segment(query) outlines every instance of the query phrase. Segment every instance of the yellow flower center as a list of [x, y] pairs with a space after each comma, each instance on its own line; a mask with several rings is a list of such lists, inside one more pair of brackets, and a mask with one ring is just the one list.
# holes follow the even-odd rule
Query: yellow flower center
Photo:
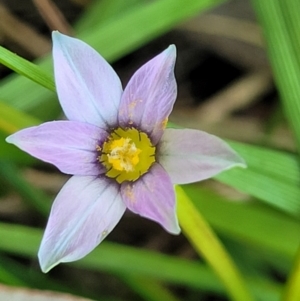
[[127, 129], [118, 128], [113, 131], [105, 142], [104, 141], [102, 148], [97, 146], [97, 149], [100, 153], [98, 160], [104, 165], [107, 170], [106, 175], [107, 177], [116, 179], [117, 183], [122, 183], [125, 181], [136, 181], [141, 176], [146, 173], [155, 161], [155, 151], [156, 149], [152, 144], [147, 134], [143, 132], [141, 132], [134, 128], [125, 128]]

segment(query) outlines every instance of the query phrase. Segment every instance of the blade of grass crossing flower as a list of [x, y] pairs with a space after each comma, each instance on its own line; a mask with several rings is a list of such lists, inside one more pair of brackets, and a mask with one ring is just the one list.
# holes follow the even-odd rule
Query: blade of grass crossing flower
[[177, 199], [178, 205], [178, 215], [180, 224], [184, 233], [201, 257], [202, 255], [213, 269], [223, 283], [232, 299], [238, 301], [242, 300], [245, 301], [251, 301], [253, 299], [246, 286], [242, 277], [234, 263], [231, 259], [210, 227], [197, 210], [183, 190], [180, 186], [176, 186]]
[[[296, 12], [299, 6], [299, 2], [292, 0], [287, 1], [275, 0], [266, 1], [256, 0], [252, 0], [253, 6], [256, 12], [258, 18], [263, 29], [267, 45], [269, 57], [271, 62], [277, 87], [280, 93], [282, 102], [288, 119], [294, 132], [298, 147], [300, 150], [300, 85], [299, 87], [300, 77], [299, 50], [297, 46], [299, 38], [299, 27], [296, 33], [293, 29], [294, 24], [299, 24], [299, 16]], [[288, 13], [292, 8], [295, 8], [295, 14]], [[294, 20], [287, 20], [290, 18], [297, 18]], [[289, 3], [288, 7], [286, 9], [286, 3]]]
[[53, 77], [49, 75], [44, 71], [34, 64], [28, 61], [13, 53], [1, 46], [0, 47], [0, 63], [13, 70], [17, 73], [26, 77], [49, 90], [55, 91], [55, 86], [54, 82]]
[[300, 284], [299, 286], [300, 280], [300, 248], [299, 248], [297, 253], [293, 267], [293, 268], [290, 274], [281, 300], [284, 301], [289, 301], [300, 300]]

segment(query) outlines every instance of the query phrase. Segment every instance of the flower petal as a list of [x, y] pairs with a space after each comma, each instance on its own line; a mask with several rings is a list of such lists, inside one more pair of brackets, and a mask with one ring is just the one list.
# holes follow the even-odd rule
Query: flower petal
[[83, 257], [94, 249], [112, 230], [119, 221], [126, 209], [119, 192], [119, 186], [109, 181], [104, 177], [94, 177], [90, 176], [84, 177], [74, 176], [66, 183], [58, 195], [53, 204], [51, 212], [38, 254], [41, 268], [45, 273], [61, 262], [68, 262], [77, 260]]
[[53, 38], [53, 52], [55, 79], [57, 91], [61, 105], [68, 119], [78, 121], [82, 121], [96, 125], [106, 129], [109, 126], [116, 126], [117, 122], [117, 114], [122, 92], [122, 88], [120, 80], [116, 73], [103, 57], [87, 44], [77, 39], [69, 37], [54, 31], [52, 36]]
[[174, 67], [176, 56], [176, 49], [173, 44], [163, 52], [144, 65], [133, 75], [124, 91], [120, 105], [119, 116], [120, 125], [124, 127], [134, 126], [149, 134], [155, 146], [161, 137], [166, 124], [167, 119], [172, 110], [177, 94], [177, 86], [174, 74]]
[[169, 177], [162, 167], [159, 164], [155, 163], [151, 168], [149, 172], [133, 183], [125, 182], [121, 185], [121, 193], [123, 200], [126, 204], [128, 209], [142, 216], [155, 221], [162, 225], [167, 231], [174, 234], [178, 234], [180, 230], [178, 223], [176, 212], [176, 203], [174, 189]]
[[244, 160], [226, 143], [217, 137], [201, 131], [189, 129], [166, 129], [158, 147], [159, 157], [159, 163], [165, 168], [174, 184], [184, 184], [203, 180], [211, 177], [223, 171], [236, 166], [246, 167]]
[[96, 147], [104, 141], [108, 135], [104, 130], [92, 125], [84, 123], [72, 121], [55, 121], [42, 124], [38, 126], [27, 128], [17, 132], [11, 136], [7, 137], [6, 141], [15, 145], [37, 158], [55, 165], [59, 169], [63, 172], [68, 174], [85, 175], [97, 175], [104, 172], [105, 168], [97, 161], [97, 154]]

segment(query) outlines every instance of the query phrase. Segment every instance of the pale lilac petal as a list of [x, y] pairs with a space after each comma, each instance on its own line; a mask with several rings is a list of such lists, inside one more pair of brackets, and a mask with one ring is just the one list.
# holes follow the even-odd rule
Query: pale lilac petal
[[117, 114], [122, 92], [122, 86], [119, 78], [110, 65], [95, 50], [85, 43], [77, 39], [66, 36], [56, 31], [53, 34], [53, 52], [55, 79], [58, 96], [62, 107], [69, 120], [82, 121], [96, 125], [106, 129], [109, 126], [116, 126], [117, 122]]
[[180, 231], [176, 213], [176, 202], [174, 188], [169, 177], [162, 167], [159, 164], [155, 163], [151, 168], [149, 172], [133, 183], [125, 182], [121, 185], [121, 193], [123, 200], [126, 204], [127, 208], [136, 213], [142, 216], [155, 221], [164, 227], [169, 232], [177, 235]]
[[46, 229], [41, 244], [38, 255], [42, 271], [46, 272], [61, 262], [68, 262], [77, 260], [83, 257], [93, 250], [112, 230], [119, 221], [125, 211], [126, 207], [123, 202], [119, 190], [119, 185], [113, 183], [104, 177], [96, 177], [88, 176], [84, 177], [74, 176], [66, 183], [54, 201]]
[[226, 143], [217, 137], [201, 131], [189, 129], [166, 129], [158, 147], [158, 159], [160, 163], [168, 173], [171, 179], [174, 184], [184, 184], [203, 180], [211, 177], [223, 171], [237, 166], [246, 167], [244, 160]]
[[53, 164], [64, 173], [75, 175], [97, 175], [105, 172], [105, 168], [97, 161], [97, 153], [96, 149], [97, 145], [101, 145], [108, 135], [104, 130], [92, 125], [84, 123], [72, 121], [54, 121], [42, 124], [38, 126], [27, 128], [17, 132], [6, 139], [7, 142], [14, 144], [24, 151], [41, 160]]
[[176, 56], [176, 49], [173, 44], [163, 52], [145, 64], [133, 75], [124, 91], [120, 105], [119, 116], [120, 125], [124, 127], [130, 126], [134, 126], [149, 134], [154, 144], [158, 142], [162, 134], [168, 117], [172, 110], [177, 94], [177, 86], [174, 74], [174, 67]]

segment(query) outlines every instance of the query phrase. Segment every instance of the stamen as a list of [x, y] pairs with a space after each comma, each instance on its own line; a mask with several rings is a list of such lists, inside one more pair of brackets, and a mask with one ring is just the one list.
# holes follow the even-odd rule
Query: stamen
[[121, 139], [115, 140], [111, 143], [110, 150], [111, 150], [109, 154], [107, 154], [108, 158], [108, 162], [117, 170], [121, 171], [125, 170], [126, 172], [131, 171], [132, 171], [139, 161], [139, 155], [141, 152], [141, 150], [137, 148], [130, 138], [126, 138], [126, 139], [122, 137]]
[[97, 146], [97, 150], [100, 154], [98, 158], [99, 162], [105, 166], [107, 171], [105, 176], [115, 179], [119, 183], [126, 181], [134, 181], [147, 172], [151, 166], [155, 161], [155, 149], [146, 133], [141, 132], [134, 128], [128, 128], [126, 129], [118, 128], [111, 133], [107, 140], [103, 143], [102, 147]]

